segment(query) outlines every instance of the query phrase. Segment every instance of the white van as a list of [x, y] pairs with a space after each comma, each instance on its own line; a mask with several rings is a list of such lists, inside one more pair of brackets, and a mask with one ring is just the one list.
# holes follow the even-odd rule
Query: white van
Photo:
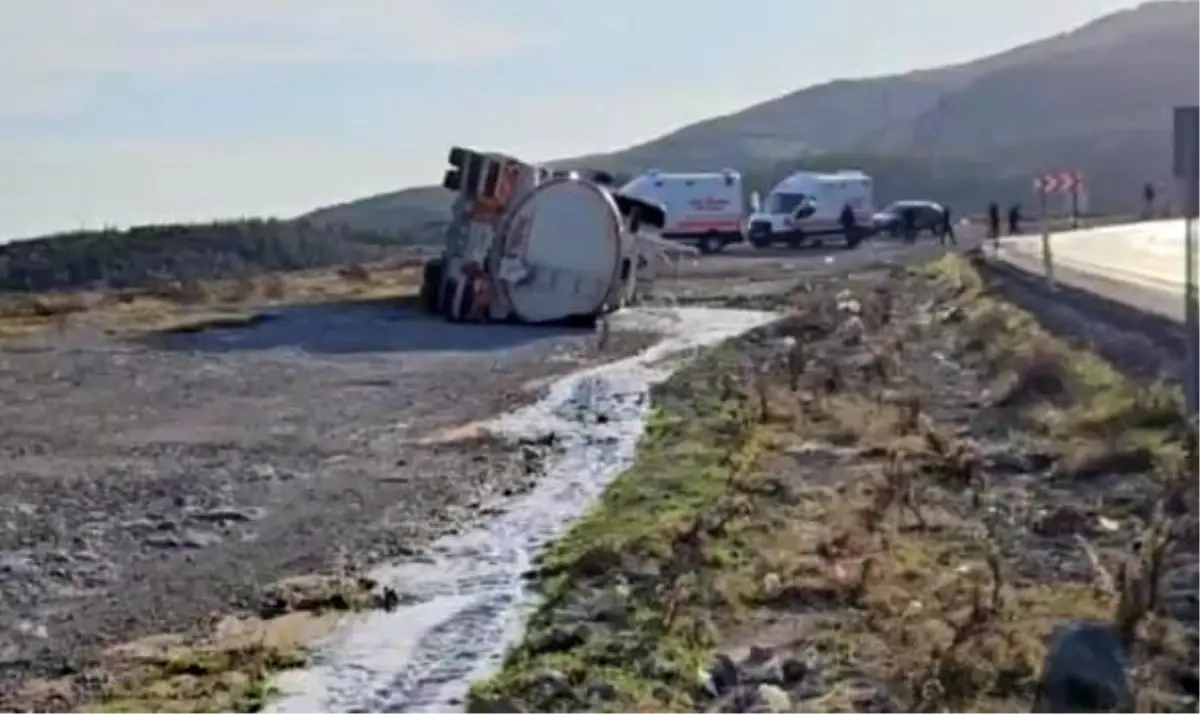
[[[800, 171], [792, 174], [775, 186], [759, 206], [757, 196], [752, 197], [753, 211], [748, 222], [748, 238], [756, 247], [765, 247], [777, 242], [785, 242], [793, 248], [809, 243], [820, 246], [825, 236], [839, 236], [845, 239], [847, 247], [855, 248], [862, 236], [868, 233], [875, 210], [873, 204], [873, 181], [867, 174], [856, 170], [844, 170], [830, 173]], [[861, 226], [863, 230], [847, 237], [840, 221], [842, 211], [848, 203], [854, 212], [857, 226]]]
[[708, 173], [667, 173], [655, 170], [650, 170], [634, 178], [619, 189], [620, 193], [659, 203], [666, 209], [667, 220], [661, 234], [664, 238], [692, 243], [705, 253], [718, 252], [728, 244], [742, 241], [745, 212], [742, 177], [737, 171], [730, 170]]

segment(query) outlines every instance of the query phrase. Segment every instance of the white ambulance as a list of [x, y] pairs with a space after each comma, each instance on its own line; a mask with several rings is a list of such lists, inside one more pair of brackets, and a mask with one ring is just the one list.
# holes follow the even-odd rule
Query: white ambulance
[[742, 176], [736, 171], [727, 169], [719, 172], [703, 173], [669, 173], [656, 170], [647, 171], [631, 180], [619, 189], [619, 193], [659, 203], [666, 209], [666, 223], [661, 233], [663, 238], [691, 243], [705, 253], [719, 252], [727, 245], [742, 241], [745, 211]]
[[[759, 206], [757, 195], [752, 197], [753, 211], [748, 220], [748, 239], [755, 247], [766, 247], [777, 242], [783, 242], [792, 247], [799, 247], [807, 243], [820, 246], [826, 236], [843, 237], [848, 248], [854, 248], [869, 232], [875, 210], [873, 203], [873, 182], [870, 176], [858, 170], [843, 170], [830, 173], [801, 171], [792, 174], [776, 185]], [[853, 210], [857, 229], [847, 236], [840, 219], [846, 204]]]

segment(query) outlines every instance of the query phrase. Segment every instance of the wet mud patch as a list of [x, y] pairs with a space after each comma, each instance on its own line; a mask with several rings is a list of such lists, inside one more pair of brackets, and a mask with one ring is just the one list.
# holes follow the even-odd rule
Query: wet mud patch
[[257, 611], [214, 617], [211, 625], [202, 631], [150, 636], [109, 647], [84, 671], [74, 676], [38, 678], [26, 682], [9, 696], [17, 711], [69, 711], [88, 701], [99, 711], [259, 711], [273, 690], [270, 679], [276, 672], [305, 665], [307, 658], [304, 648], [310, 640], [328, 633], [350, 614], [372, 608], [394, 607], [396, 594], [364, 577], [345, 573], [288, 578], [266, 587], [258, 595]]
[[[968, 264], [949, 258], [917, 273], [895, 270], [813, 284], [786, 297], [791, 316], [686, 367], [662, 387], [636, 462], [609, 487], [596, 508], [542, 556], [532, 576], [544, 599], [498, 673], [475, 684], [467, 704], [472, 711], [998, 711], [1193, 711], [1196, 706], [1196, 479], [1183, 456], [1194, 438], [1177, 412], [1177, 394], [1166, 384], [1152, 392], [1037, 329], [1028, 316], [987, 296]], [[1145, 459], [1100, 462], [1085, 476], [1071, 465], [1083, 446], [1144, 449]]]

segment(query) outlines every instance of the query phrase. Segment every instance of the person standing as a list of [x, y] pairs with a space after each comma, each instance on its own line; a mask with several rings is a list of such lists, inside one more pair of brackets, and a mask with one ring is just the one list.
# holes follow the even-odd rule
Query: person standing
[[910, 206], [906, 206], [902, 212], [902, 226], [904, 242], [909, 245], [914, 245], [916, 237], [916, 212], [914, 208]]
[[957, 245], [957, 241], [953, 226], [952, 212], [949, 206], [942, 206], [941, 226], [939, 228], [939, 236], [941, 245], [945, 245], [948, 239], [952, 245]]
[[1000, 213], [998, 204], [994, 201], [989, 204], [988, 209], [989, 232], [988, 237], [994, 240], [1000, 236]]
[[1013, 204], [1010, 208], [1008, 213], [1009, 233], [1011, 235], [1019, 235], [1020, 231], [1021, 213], [1019, 204]]
[[857, 231], [856, 218], [853, 209], [848, 202], [844, 204], [839, 216], [839, 221], [847, 242], [849, 245], [853, 246], [857, 244]]

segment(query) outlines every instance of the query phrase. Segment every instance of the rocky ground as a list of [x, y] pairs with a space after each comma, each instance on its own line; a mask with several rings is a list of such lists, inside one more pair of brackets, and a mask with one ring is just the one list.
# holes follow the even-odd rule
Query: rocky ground
[[[33, 298], [35, 310], [2, 316], [13, 330], [0, 350], [0, 474], [6, 496], [0, 504], [0, 710], [68, 710], [98, 700], [107, 708], [252, 708], [262, 702], [269, 672], [302, 661], [297, 646], [334, 625], [326, 613], [389, 604], [391, 595], [354, 575], [376, 563], [420, 551], [432, 539], [490, 515], [496, 501], [526, 491], [539, 475], [538, 462], [549, 445], [495, 443], [470, 426], [534, 398], [547, 377], [635, 352], [654, 338], [638, 332], [614, 332], [603, 343], [593, 334], [423, 323], [395, 301], [365, 302], [365, 298], [404, 286], [403, 273], [365, 281], [320, 275], [294, 279], [293, 289], [228, 285], [199, 302], [150, 296], [114, 303], [93, 295], [97, 307], [50, 310]], [[876, 250], [847, 253], [725, 257], [684, 265], [679, 276], [662, 281], [661, 302], [778, 291], [796, 280], [879, 258]], [[216, 330], [195, 329], [195, 320], [236, 297], [239, 318]], [[289, 308], [277, 304], [349, 292], [358, 303]], [[181, 691], [166, 691], [156, 676], [207, 671]], [[246, 305], [270, 297], [270, 319], [260, 321]], [[232, 639], [221, 615], [239, 614]], [[164, 335], [153, 330], [180, 323], [191, 327]], [[246, 631], [255, 632], [253, 648], [243, 647]]]
[[499, 674], [473, 688], [470, 709], [478, 711], [1195, 711], [1198, 705], [1195, 431], [1180, 418], [1178, 392], [1168, 385], [1135, 385], [1099, 359], [1049, 336], [1026, 314], [988, 297], [977, 273], [963, 260], [946, 260], [919, 274], [892, 268], [813, 282], [787, 295], [753, 299], [793, 311], [792, 317], [700, 360], [664, 385], [636, 467], [613, 483], [602, 505], [548, 552], [532, 576], [547, 598]]
[[537, 398], [535, 380], [633, 353], [655, 338], [645, 333], [615, 332], [601, 349], [594, 333], [445, 325], [363, 305], [301, 310], [272, 322], [269, 344], [257, 344], [249, 328], [178, 335], [149, 342], [121, 341], [70, 331], [0, 352], [0, 555], [0, 710], [70, 708], [109, 689], [110, 675], [93, 667], [104, 648], [157, 633], [206, 631], [214, 613], [241, 611], [273, 617], [296, 603], [280, 604], [276, 581], [298, 575], [321, 576], [306, 582], [308, 607], [352, 607], [373, 601], [370, 585], [340, 578], [381, 560], [418, 551], [433, 538], [485, 515], [491, 500], [527, 490], [538, 475], [537, 460], [545, 445], [496, 443], [462, 427]]

